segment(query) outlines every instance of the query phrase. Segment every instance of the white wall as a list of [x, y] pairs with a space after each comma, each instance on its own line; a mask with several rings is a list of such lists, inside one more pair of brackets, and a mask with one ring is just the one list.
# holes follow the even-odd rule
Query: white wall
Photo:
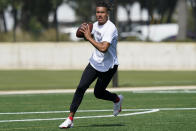
[[127, 69], [125, 68], [131, 69], [138, 70], [136, 69], [147, 70], [196, 70], [196, 44], [191, 44], [183, 43], [185, 44], [179, 43], [171, 43], [163, 44], [165, 43], [160, 44], [154, 43], [130, 43], [132, 44], [126, 43], [119, 43], [119, 60], [121, 65], [121, 69]]
[[[43, 43], [39, 44], [35, 43], [1, 43], [0, 46], [0, 69], [82, 69], [88, 64], [88, 60], [91, 54], [94, 49], [94, 47], [88, 43], [79, 43], [75, 42], [73, 43]], [[118, 55], [120, 64], [119, 69], [124, 70], [185, 70], [196, 70], [196, 44], [184, 43], [166, 43], [168, 44], [160, 43], [149, 43], [127, 42], [118, 42]]]
[[75, 43], [71, 44], [55, 43], [56, 44], [50, 43], [44, 43], [40, 44], [32, 43], [25, 43], [21, 44], [0, 44], [0, 69], [77, 69], [84, 68], [84, 67], [88, 62], [88, 57], [90, 56], [92, 48], [87, 44], [81, 44]]

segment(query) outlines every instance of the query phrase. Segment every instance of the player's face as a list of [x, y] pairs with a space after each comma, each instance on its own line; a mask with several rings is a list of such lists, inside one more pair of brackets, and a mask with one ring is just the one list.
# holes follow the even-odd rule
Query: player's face
[[106, 23], [108, 19], [108, 12], [106, 7], [96, 7], [96, 18], [100, 26], [101, 25], [102, 25]]

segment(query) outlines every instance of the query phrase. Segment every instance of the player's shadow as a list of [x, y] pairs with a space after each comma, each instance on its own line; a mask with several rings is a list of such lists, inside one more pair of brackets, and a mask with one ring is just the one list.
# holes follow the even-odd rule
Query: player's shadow
[[126, 126], [123, 124], [91, 124], [93, 125], [81, 126], [78, 127], [115, 127]]

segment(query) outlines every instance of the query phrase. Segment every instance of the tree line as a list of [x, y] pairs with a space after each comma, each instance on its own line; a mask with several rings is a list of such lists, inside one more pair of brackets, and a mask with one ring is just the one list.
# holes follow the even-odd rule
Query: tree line
[[[5, 16], [5, 11], [9, 6], [11, 9], [10, 13], [11, 12], [14, 22], [14, 29], [17, 26], [21, 27], [22, 29], [31, 31], [32, 30], [36, 32], [36, 28], [34, 27], [39, 27], [48, 28], [49, 26], [48, 18], [50, 13], [52, 13], [54, 14], [54, 18], [53, 22], [54, 26], [57, 21], [57, 17], [56, 12], [57, 14], [57, 8], [62, 4], [63, 0], [0, 0], [0, 19], [4, 22], [2, 23], [6, 23]], [[6, 33], [7, 29], [6, 25], [4, 25], [4, 26], [4, 30]]]
[[[3, 23], [0, 27], [0, 32], [7, 32], [7, 28], [5, 16], [5, 12], [8, 7], [9, 7], [14, 21], [14, 25], [13, 29], [14, 33], [17, 27], [23, 30], [33, 32], [36, 34], [44, 30], [52, 27], [57, 29], [58, 27], [57, 12], [58, 7], [63, 3], [67, 3], [70, 7], [74, 9], [77, 17], [77, 20], [80, 22], [87, 21], [91, 21], [95, 20], [95, 6], [96, 0], [0, 0], [0, 23]], [[171, 23], [172, 21], [172, 15], [174, 14], [176, 6], [177, 6], [178, 0], [121, 0], [123, 1], [117, 0], [113, 0], [113, 3], [111, 3], [111, 0], [106, 0], [107, 2], [111, 4], [115, 12], [118, 10], [116, 10], [117, 5], [121, 6], [125, 9], [129, 24], [131, 24], [132, 21], [130, 15], [131, 11], [130, 7], [132, 6], [134, 2], [138, 2], [140, 5], [142, 9], [146, 9], [148, 12], [149, 17], [148, 17], [150, 22], [154, 24], [157, 20], [160, 23]], [[196, 23], [196, 0], [188, 0], [192, 8], [193, 12], [193, 16]], [[51, 22], [48, 21], [49, 14], [53, 14], [53, 21]], [[153, 17], [156, 11], [156, 16], [158, 13], [158, 18]], [[66, 12], [64, 12], [65, 14], [66, 16]]]

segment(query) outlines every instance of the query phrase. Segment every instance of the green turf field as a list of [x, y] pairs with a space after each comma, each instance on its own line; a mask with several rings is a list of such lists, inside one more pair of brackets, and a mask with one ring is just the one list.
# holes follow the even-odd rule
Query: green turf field
[[[78, 70], [73, 71], [63, 70], [58, 71], [52, 70], [54, 71], [48, 70], [1, 70], [0, 73], [0, 90], [22, 90], [43, 89], [67, 89], [76, 88], [77, 85], [80, 79], [82, 72], [83, 71], [76, 71]], [[119, 85], [120, 87], [124, 87], [155, 86], [162, 86], [183, 85], [196, 85], [196, 71], [119, 71]]]
[[[124, 98], [123, 109], [156, 109], [154, 108], [165, 109], [157, 112], [146, 114], [141, 114], [129, 116], [108, 117], [104, 118], [98, 118], [76, 119], [74, 121], [74, 128], [68, 130], [73, 131], [196, 131], [196, 93], [140, 93], [122, 92]], [[55, 111], [59, 111], [68, 110], [73, 94], [41, 94], [39, 95], [0, 95], [0, 131], [58, 131], [58, 125], [64, 120], [43, 121], [21, 122], [2, 122], [2, 120], [12, 120], [35, 119], [41, 119], [62, 118], [68, 115], [65, 113], [54, 113], [32, 114], [1, 114], [7, 112], [38, 112]], [[107, 109], [111, 110], [114, 105], [110, 102], [96, 99], [92, 93], [87, 93], [84, 98], [83, 102], [78, 110], [102, 110]], [[86, 113], [78, 112], [75, 117], [88, 116], [111, 115], [112, 111], [104, 112], [97, 112], [84, 112]], [[142, 111], [132, 111], [127, 112], [123, 111], [121, 114], [138, 112]], [[185, 110], [180, 108], [190, 108], [193, 110]], [[173, 108], [173, 110], [169, 110], [164, 108]]]

